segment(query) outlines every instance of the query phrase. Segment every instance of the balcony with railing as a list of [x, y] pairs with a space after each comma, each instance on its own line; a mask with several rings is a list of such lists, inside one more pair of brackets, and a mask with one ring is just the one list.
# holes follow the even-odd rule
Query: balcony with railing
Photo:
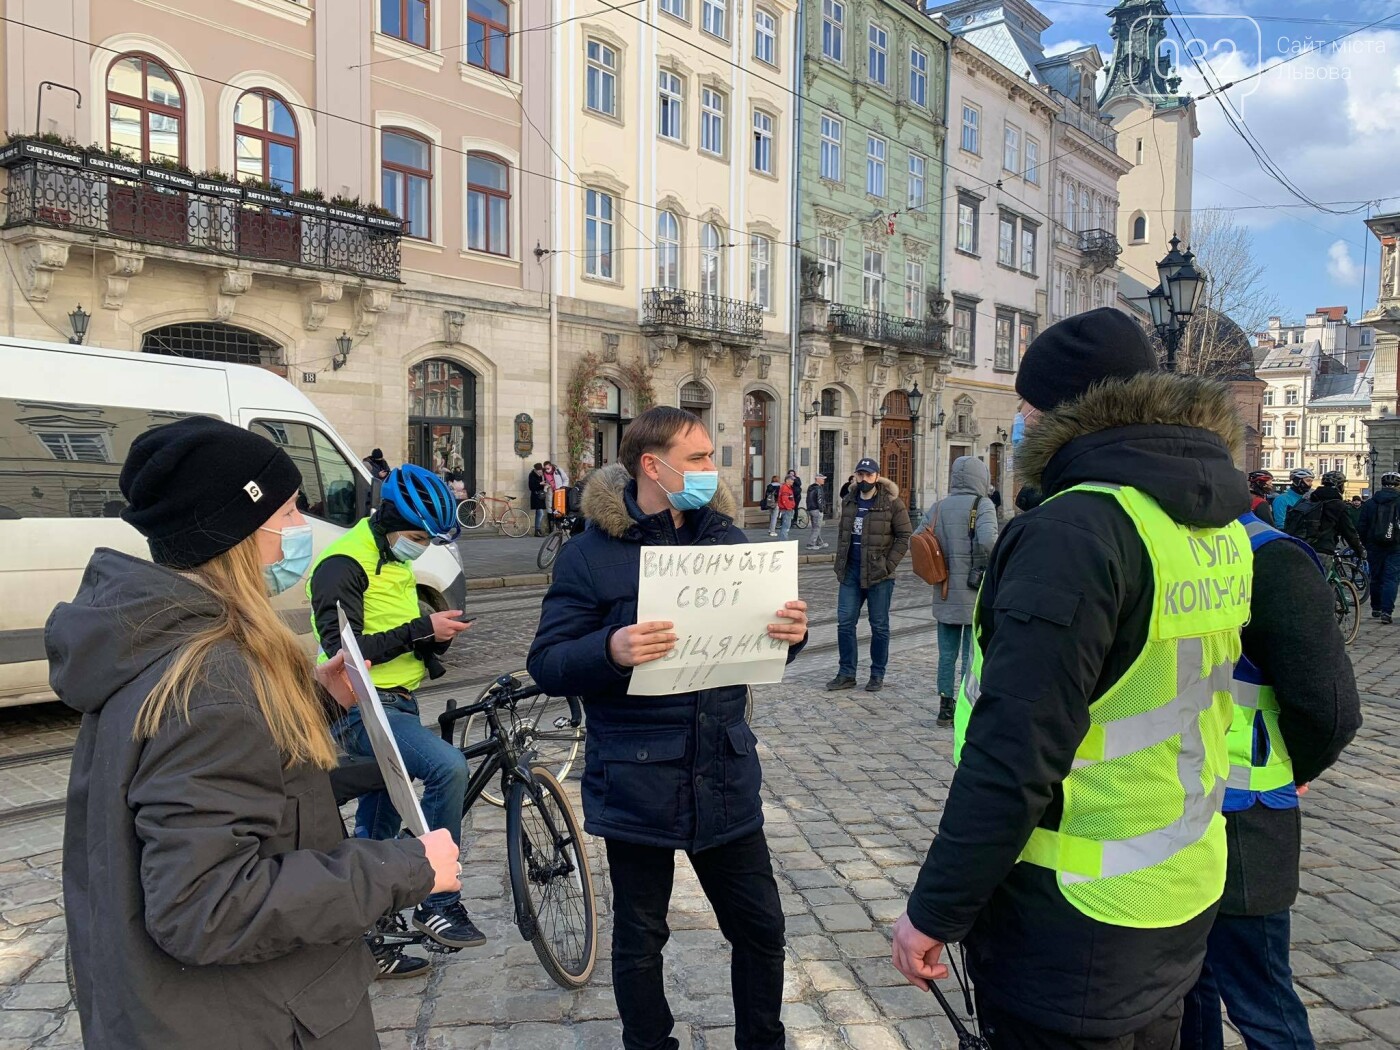
[[1104, 229], [1096, 228], [1083, 231], [1079, 234], [1079, 251], [1098, 273], [1111, 266], [1123, 250], [1114, 232]]
[[828, 328], [833, 338], [868, 345], [884, 345], [900, 349], [930, 353], [942, 353], [942, 329], [947, 328], [931, 320], [906, 318], [864, 308], [830, 304], [828, 318]]
[[194, 176], [181, 171], [133, 163], [93, 153], [22, 140], [0, 150], [0, 167], [9, 170], [0, 228], [34, 227], [82, 235], [84, 240], [108, 238], [127, 251], [133, 242], [179, 250], [225, 259], [251, 260], [386, 281], [399, 280], [402, 224], [396, 217], [339, 207], [303, 197]]
[[756, 343], [761, 340], [763, 332], [763, 309], [758, 303], [672, 288], [653, 288], [644, 290], [641, 328], [654, 334], [672, 333], [682, 336], [727, 342]]
[[1117, 132], [1110, 123], [1098, 114], [1087, 110], [1068, 97], [1058, 92], [1052, 92], [1053, 97], [1060, 105], [1056, 119], [1078, 130], [1109, 150], [1117, 152]]

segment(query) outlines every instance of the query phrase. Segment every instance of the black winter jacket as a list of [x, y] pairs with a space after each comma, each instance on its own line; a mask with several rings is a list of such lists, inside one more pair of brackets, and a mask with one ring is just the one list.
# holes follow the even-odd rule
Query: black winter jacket
[[[1041, 1027], [1083, 1038], [1113, 1038], [1136, 1030], [1159, 1016], [1196, 983], [1216, 907], [1175, 928], [1138, 930], [1102, 923], [1084, 916], [1063, 898], [1053, 871], [1016, 861], [1034, 826], [1056, 826], [1063, 802], [1061, 785], [1090, 726], [1089, 706], [1128, 670], [1145, 644], [1153, 600], [1151, 562], [1134, 526], [1111, 497], [1071, 492], [1011, 520], [993, 552], [979, 602], [976, 627], [985, 651], [980, 694], [939, 828], [908, 905], [909, 919], [923, 932], [942, 941], [965, 941], [978, 990], [996, 1007]], [[1222, 528], [1250, 507], [1246, 480], [1230, 458], [1243, 442], [1242, 428], [1228, 389], [1206, 381], [1158, 373], [1103, 385], [1041, 418], [1028, 430], [1018, 456], [1018, 473], [1049, 498], [1079, 483], [1095, 481], [1136, 486], [1154, 498], [1175, 521]]]
[[830, 499], [829, 488], [825, 485], [814, 483], [808, 486], [806, 493], [806, 509], [810, 512], [820, 511], [824, 515], [830, 514]]
[[168, 569], [103, 548], [93, 554], [76, 598], [55, 608], [44, 632], [52, 687], [64, 703], [83, 713], [68, 786], [63, 865], [65, 914], [84, 1040], [90, 1050], [286, 1050], [291, 1047], [366, 1050], [379, 1047], [367, 992], [376, 968], [362, 936], [381, 914], [420, 902], [433, 887], [433, 872], [416, 840], [345, 839], [327, 774], [310, 766], [285, 767], [260, 710], [246, 687], [248, 672], [242, 652], [216, 648], [192, 694], [188, 718], [171, 717], [152, 740], [133, 740], [136, 713], [185, 639], [221, 613], [206, 589]]
[[1364, 546], [1349, 513], [1341, 491], [1335, 487], [1323, 485], [1314, 490], [1309, 497], [1311, 502], [1323, 504], [1321, 537], [1313, 545], [1319, 554], [1335, 555], [1339, 539], [1343, 540], [1354, 550], [1360, 551]]
[[1382, 487], [1368, 500], [1361, 507], [1358, 524], [1358, 530], [1364, 543], [1371, 544], [1376, 542], [1376, 516], [1380, 507], [1400, 500], [1400, 488]]
[[[740, 838], [762, 826], [761, 775], [756, 739], [745, 719], [747, 687], [733, 686], [665, 696], [629, 696], [627, 690], [630, 670], [616, 666], [607, 652], [613, 632], [636, 622], [639, 572], [642, 546], [745, 544], [748, 537], [733, 524], [734, 498], [721, 486], [710, 506], [686, 513], [684, 535], [678, 534], [670, 510], [646, 517], [636, 504], [636, 485], [623, 466], [614, 463], [591, 476], [583, 500], [589, 528], [561, 550], [527, 662], [531, 677], [551, 695], [581, 695], [588, 727], [582, 795], [586, 829], [592, 836], [696, 852]], [[801, 650], [806, 640], [789, 648], [789, 662]]]

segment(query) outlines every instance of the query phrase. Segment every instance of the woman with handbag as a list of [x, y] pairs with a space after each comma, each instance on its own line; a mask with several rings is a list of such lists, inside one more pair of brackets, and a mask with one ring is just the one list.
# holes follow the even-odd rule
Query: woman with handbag
[[947, 561], [947, 587], [934, 589], [933, 614], [936, 622], [939, 655], [937, 682], [939, 697], [938, 725], [947, 726], [952, 724], [958, 676], [965, 672], [970, 651], [974, 607], [983, 572], [999, 531], [996, 509], [989, 498], [991, 487], [988, 465], [973, 456], [962, 456], [952, 463], [949, 496], [931, 506], [919, 529], [932, 529]]

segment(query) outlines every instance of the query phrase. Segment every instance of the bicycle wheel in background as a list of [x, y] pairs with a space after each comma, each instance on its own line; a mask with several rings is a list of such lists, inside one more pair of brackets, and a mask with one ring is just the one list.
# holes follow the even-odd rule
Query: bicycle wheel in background
[[1352, 644], [1358, 635], [1361, 615], [1360, 609], [1361, 603], [1355, 587], [1347, 579], [1333, 578], [1332, 585], [1334, 596], [1336, 619], [1346, 645]]
[[1368, 566], [1363, 558], [1353, 557], [1345, 560], [1346, 576], [1356, 589], [1361, 602], [1365, 603], [1370, 596], [1370, 588], [1371, 584]]
[[537, 555], [537, 565], [540, 570], [547, 570], [554, 561], [563, 545], [563, 535], [561, 531], [556, 530], [549, 533], [543, 542]]
[[805, 530], [809, 527], [810, 521], [809, 515], [805, 508], [798, 507], [794, 514], [793, 527], [799, 530]]
[[[509, 708], [498, 709], [498, 718], [522, 749], [529, 747], [536, 752], [536, 762], [548, 768], [559, 781], [565, 781], [571, 772], [585, 734], [581, 706], [577, 700], [571, 705], [568, 698], [541, 695], [517, 701], [513, 716]], [[486, 739], [491, 730], [485, 713], [477, 713], [462, 722], [457, 746], [462, 749]], [[501, 807], [504, 800], [493, 784], [482, 792], [482, 799], [491, 805]], [[525, 689], [535, 684], [526, 670], [510, 673]], [[476, 697], [477, 704], [485, 699], [492, 683]], [[579, 725], [573, 725], [575, 705], [578, 711]]]
[[486, 520], [486, 512], [481, 502], [474, 498], [470, 498], [458, 504], [457, 511], [457, 521], [464, 529], [471, 530], [479, 528]]
[[513, 781], [507, 806], [507, 843], [509, 872], [516, 916], [522, 935], [531, 942], [542, 965], [556, 983], [567, 990], [582, 987], [589, 979], [597, 961], [597, 915], [591, 873], [579, 826], [561, 785], [547, 769], [539, 766], [532, 767], [533, 783]]
[[498, 523], [501, 532], [512, 538], [521, 538], [530, 530], [531, 522], [530, 516], [523, 510], [512, 507], [506, 511]]

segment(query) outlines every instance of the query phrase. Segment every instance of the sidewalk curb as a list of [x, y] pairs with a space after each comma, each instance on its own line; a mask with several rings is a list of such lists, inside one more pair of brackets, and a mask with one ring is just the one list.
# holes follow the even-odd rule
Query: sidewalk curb
[[[510, 588], [547, 586], [553, 577], [547, 573], [532, 573], [515, 575], [472, 578], [465, 580], [466, 591], [477, 591]], [[834, 554], [799, 554], [798, 565], [815, 564], [829, 564], [834, 562]]]

